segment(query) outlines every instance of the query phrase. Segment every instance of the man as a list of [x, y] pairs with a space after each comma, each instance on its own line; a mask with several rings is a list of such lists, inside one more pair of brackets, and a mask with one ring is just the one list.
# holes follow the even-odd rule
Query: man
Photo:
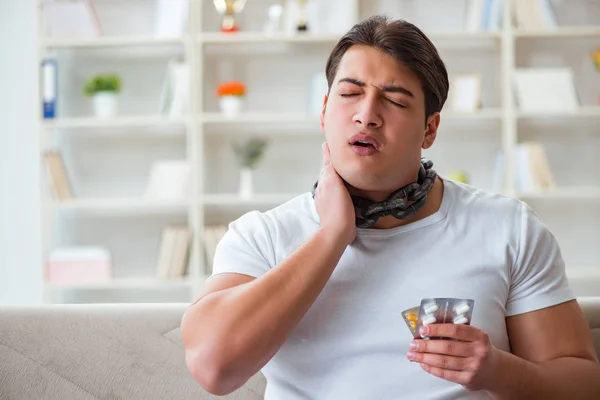
[[[265, 213], [251, 212], [233, 222], [218, 247], [214, 260], [214, 274], [181, 322], [189, 372], [208, 391], [221, 396], [237, 389], [261, 369], [267, 379], [266, 399], [439, 399], [600, 398], [600, 368], [592, 346], [589, 329], [568, 285], [559, 248], [551, 233], [525, 203], [441, 178], [421, 158], [421, 151], [434, 143], [448, 89], [447, 71], [433, 44], [412, 24], [376, 16], [359, 23], [336, 44], [325, 67], [330, 90], [324, 101], [321, 123], [327, 141], [323, 146], [324, 166], [315, 190]], [[471, 325], [431, 324], [421, 335], [458, 340], [414, 340], [400, 313], [430, 297], [451, 297], [475, 300]], [[406, 187], [410, 195], [398, 194], [397, 189]]]

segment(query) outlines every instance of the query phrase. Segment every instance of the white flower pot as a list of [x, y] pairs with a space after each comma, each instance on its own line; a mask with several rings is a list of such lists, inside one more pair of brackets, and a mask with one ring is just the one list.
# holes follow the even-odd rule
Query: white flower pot
[[219, 97], [219, 107], [222, 114], [227, 117], [234, 117], [240, 114], [243, 110], [245, 100], [245, 96], [239, 96], [228, 95]]
[[253, 193], [253, 181], [252, 170], [249, 168], [242, 168], [240, 171], [239, 194], [240, 197], [244, 198], [248, 198], [252, 197]]
[[93, 95], [93, 105], [94, 115], [99, 118], [110, 118], [115, 117], [118, 113], [119, 99], [117, 94], [113, 92], [99, 92]]

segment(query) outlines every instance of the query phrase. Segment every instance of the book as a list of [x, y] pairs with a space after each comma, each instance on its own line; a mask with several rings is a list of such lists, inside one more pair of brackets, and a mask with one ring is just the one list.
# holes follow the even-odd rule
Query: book
[[74, 198], [71, 184], [67, 174], [66, 168], [62, 157], [60, 153], [56, 151], [46, 151], [43, 156], [46, 171], [50, 187], [57, 201], [62, 201]]
[[67, 38], [94, 38], [102, 35], [102, 28], [92, 0], [70, 0], [66, 1], [48, 1], [43, 3], [43, 15], [47, 30], [48, 37], [56, 39]]
[[578, 110], [579, 106], [579, 100], [574, 82], [573, 71], [569, 68], [520, 68], [516, 70], [514, 82], [519, 109], [524, 112], [573, 112]]
[[156, 274], [159, 279], [172, 279], [182, 277], [186, 275], [189, 259], [191, 239], [192, 235], [190, 229], [186, 226], [171, 225], [166, 227], [161, 234], [161, 238], [157, 260]]

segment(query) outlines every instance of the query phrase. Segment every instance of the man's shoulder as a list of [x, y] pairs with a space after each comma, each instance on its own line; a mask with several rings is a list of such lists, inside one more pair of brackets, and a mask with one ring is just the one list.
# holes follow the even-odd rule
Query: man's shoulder
[[452, 198], [452, 207], [454, 212], [459, 213], [464, 213], [478, 218], [482, 216], [505, 218], [507, 213], [510, 216], [516, 216], [520, 215], [524, 205], [522, 200], [503, 194], [483, 189], [467, 184], [451, 180], [444, 179], [445, 189], [449, 191]]
[[275, 230], [277, 226], [292, 227], [297, 227], [301, 225], [308, 224], [318, 223], [318, 215], [315, 210], [312, 195], [309, 191], [295, 196], [265, 211], [255, 210], [246, 213], [231, 223], [231, 225], [239, 229], [250, 230], [255, 230], [262, 227], [270, 231]]

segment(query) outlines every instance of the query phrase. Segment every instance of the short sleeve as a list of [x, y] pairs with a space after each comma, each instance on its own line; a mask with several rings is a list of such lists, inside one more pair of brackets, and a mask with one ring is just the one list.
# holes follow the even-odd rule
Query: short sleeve
[[270, 269], [274, 264], [274, 254], [273, 245], [269, 231], [261, 213], [257, 211], [252, 211], [230, 223], [227, 231], [216, 247], [213, 262], [212, 275], [227, 273], [236, 273], [259, 277]]
[[518, 238], [518, 250], [516, 260], [510, 273], [511, 283], [506, 309], [507, 316], [515, 315], [541, 309], [568, 301], [575, 298], [570, 287], [566, 276], [565, 265], [558, 243], [553, 235], [527, 203], [521, 202], [520, 232]]

